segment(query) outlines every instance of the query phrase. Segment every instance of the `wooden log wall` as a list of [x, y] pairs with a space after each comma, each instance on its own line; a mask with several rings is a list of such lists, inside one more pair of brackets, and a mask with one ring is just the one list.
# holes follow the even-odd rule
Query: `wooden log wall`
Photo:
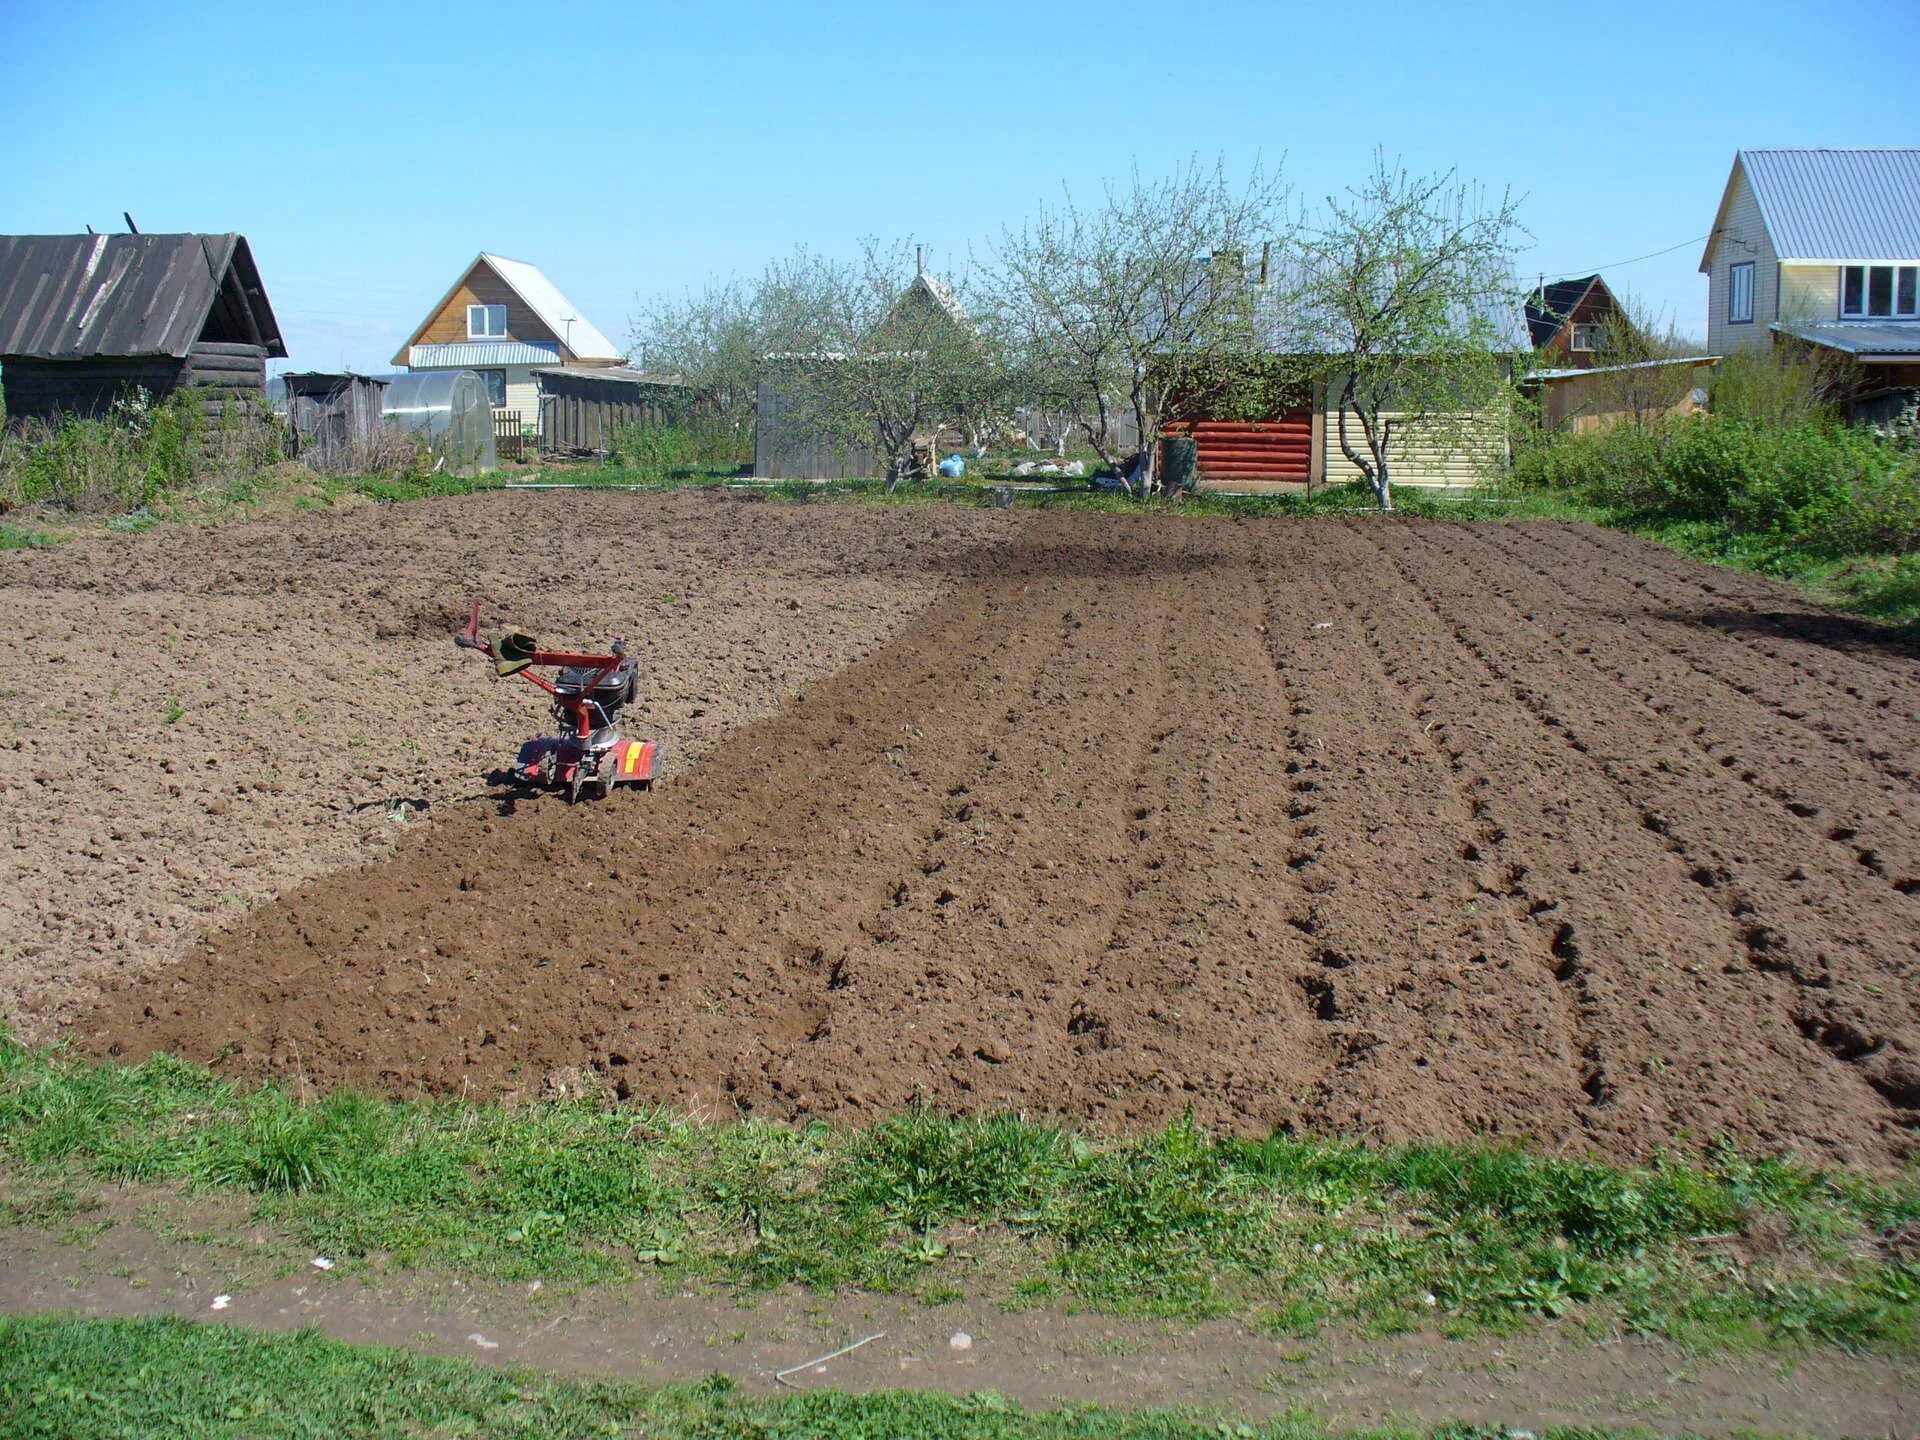
[[203, 402], [209, 416], [217, 416], [228, 402], [265, 398], [266, 352], [262, 345], [202, 342], [192, 347], [184, 361], [165, 356], [49, 361], [12, 357], [0, 362], [0, 386], [4, 387], [8, 421], [30, 418], [52, 421], [62, 414], [93, 416], [106, 414], [117, 400], [138, 388], [159, 400], [185, 385], [204, 388]]

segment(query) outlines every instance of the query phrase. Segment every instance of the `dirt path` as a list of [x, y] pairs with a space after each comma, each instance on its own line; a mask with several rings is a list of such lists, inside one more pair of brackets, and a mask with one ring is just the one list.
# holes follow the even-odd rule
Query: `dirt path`
[[[794, 1388], [991, 1390], [1025, 1405], [1093, 1402], [1116, 1407], [1195, 1406], [1232, 1415], [1268, 1418], [1304, 1407], [1335, 1429], [1387, 1422], [1630, 1427], [1694, 1435], [1905, 1435], [1920, 1425], [1920, 1394], [1902, 1361], [1827, 1352], [1709, 1359], [1635, 1338], [1596, 1342], [1577, 1328], [1541, 1325], [1520, 1336], [1451, 1341], [1427, 1334], [1372, 1341], [1330, 1334], [1307, 1340], [1272, 1338], [1223, 1321], [1190, 1325], [1038, 1310], [1013, 1313], [973, 1299], [930, 1308], [905, 1298], [778, 1293], [744, 1299], [633, 1286], [574, 1292], [537, 1284], [472, 1284], [431, 1275], [322, 1273], [281, 1238], [207, 1204], [121, 1193], [108, 1197], [115, 1224], [78, 1242], [26, 1227], [0, 1228], [0, 1313], [56, 1311], [115, 1317], [166, 1315], [280, 1331], [312, 1326], [335, 1338], [484, 1361], [655, 1382], [692, 1381], [717, 1372], [771, 1394], [775, 1373], [881, 1331], [881, 1337], [847, 1355], [789, 1377]], [[202, 1236], [191, 1243], [155, 1231]]]
[[121, 986], [75, 1028], [83, 1045], [120, 1056], [165, 1048], [232, 1067], [389, 1089], [528, 1095], [590, 1075], [624, 1097], [784, 1117], [873, 1115], [927, 1095], [945, 1106], [1026, 1108], [1128, 1127], [1181, 1114], [1248, 1131], [1288, 1125], [1410, 1138], [1528, 1135], [1547, 1145], [1633, 1156], [1724, 1136], [1820, 1158], [1884, 1165], [1912, 1152], [1920, 1108], [1919, 662], [1910, 648], [1801, 605], [1766, 583], [1705, 570], [1624, 538], [1567, 526], [1470, 527], [1412, 522], [1243, 523], [1039, 515], [989, 545], [942, 552], [944, 590], [885, 645], [725, 739], [669, 789], [579, 811], [554, 803], [459, 807], [376, 865], [323, 878], [255, 911], [183, 963]]

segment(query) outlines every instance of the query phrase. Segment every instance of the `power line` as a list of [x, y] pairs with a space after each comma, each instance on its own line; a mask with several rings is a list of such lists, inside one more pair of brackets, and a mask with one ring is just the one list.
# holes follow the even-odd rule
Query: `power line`
[[1647, 254], [1604, 264], [1576, 267], [1568, 267], [1557, 271], [1545, 271], [1565, 276], [1570, 275], [1599, 273], [1620, 268], [1671, 253], [1680, 249], [1703, 242], [1716, 232], [1710, 231], [1705, 234], [1685, 240]]

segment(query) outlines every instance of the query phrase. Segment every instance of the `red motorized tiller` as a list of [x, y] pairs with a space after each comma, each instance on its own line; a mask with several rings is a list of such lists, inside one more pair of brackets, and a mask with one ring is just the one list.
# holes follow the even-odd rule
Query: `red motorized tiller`
[[[498, 676], [519, 674], [552, 697], [552, 714], [566, 728], [563, 734], [530, 739], [521, 746], [512, 772], [518, 779], [548, 787], [564, 786], [575, 802], [592, 786], [604, 797], [619, 783], [652, 789], [659, 747], [653, 742], [627, 739], [615, 726], [619, 710], [635, 698], [638, 682], [636, 661], [627, 655], [623, 641], [616, 640], [607, 655], [541, 650], [532, 636], [511, 631], [489, 642], [479, 636], [480, 605], [475, 601], [466, 628], [455, 636], [455, 645], [488, 654]], [[552, 680], [532, 672], [534, 667], [555, 667], [559, 671]]]

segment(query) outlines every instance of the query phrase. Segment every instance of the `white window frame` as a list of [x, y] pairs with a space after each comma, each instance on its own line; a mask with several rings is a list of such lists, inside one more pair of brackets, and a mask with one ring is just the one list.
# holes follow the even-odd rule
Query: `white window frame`
[[1598, 323], [1583, 323], [1574, 324], [1571, 328], [1570, 351], [1577, 353], [1591, 353], [1600, 349], [1602, 341], [1602, 326]]
[[[489, 393], [490, 405], [492, 409], [503, 409], [508, 407], [507, 391], [507, 371], [502, 368], [483, 368], [476, 371]], [[494, 398], [496, 376], [498, 384], [498, 399]]]
[[[506, 339], [507, 309], [506, 305], [470, 304], [467, 308], [467, 334], [470, 341]], [[492, 329], [491, 325], [497, 313], [498, 329]], [[476, 329], [476, 315], [480, 320], [480, 328]]]
[[[1920, 265], [1890, 264], [1845, 265], [1841, 267], [1839, 294], [1839, 312], [1842, 319], [1920, 319]], [[1872, 306], [1872, 274], [1877, 271], [1889, 271], [1889, 308], [1884, 312], [1876, 312]], [[1860, 305], [1856, 308], [1847, 308], [1847, 277], [1854, 272], [1860, 275]], [[1902, 273], [1913, 275], [1908, 289], [1914, 294], [1915, 304], [1903, 309], [1900, 303]]]
[[1733, 325], [1754, 323], [1754, 292], [1755, 262], [1749, 261], [1730, 265], [1728, 274], [1727, 323]]

